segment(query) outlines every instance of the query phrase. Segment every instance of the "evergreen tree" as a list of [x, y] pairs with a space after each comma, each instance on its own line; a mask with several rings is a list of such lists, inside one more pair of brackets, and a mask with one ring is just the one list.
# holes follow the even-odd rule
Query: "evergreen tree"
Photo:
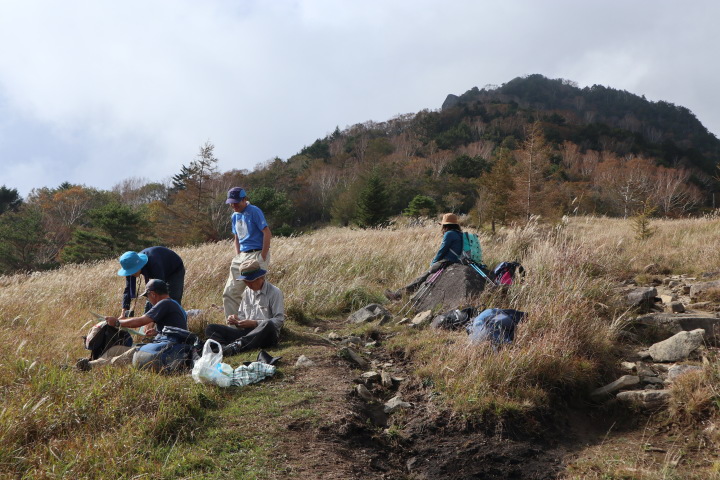
[[360, 192], [355, 220], [360, 227], [365, 228], [375, 227], [387, 221], [389, 216], [388, 211], [388, 202], [389, 196], [385, 186], [376, 170], [368, 179], [364, 189]]
[[7, 211], [17, 211], [22, 203], [22, 199], [19, 195], [17, 190], [8, 188], [4, 184], [0, 188], [0, 216]]
[[407, 216], [415, 217], [426, 216], [433, 216], [437, 211], [437, 206], [435, 200], [430, 197], [422, 195], [416, 195], [410, 202], [407, 208], [403, 213]]

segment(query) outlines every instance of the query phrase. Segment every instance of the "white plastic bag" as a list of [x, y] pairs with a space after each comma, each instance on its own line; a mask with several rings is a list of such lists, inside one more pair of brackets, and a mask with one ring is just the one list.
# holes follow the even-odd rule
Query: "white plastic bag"
[[[203, 348], [202, 357], [195, 362], [192, 372], [192, 377], [196, 382], [216, 385], [222, 387], [226, 387], [230, 386], [233, 379], [233, 369], [229, 365], [222, 363], [222, 346], [217, 342], [213, 340], [207, 340]], [[216, 353], [212, 351], [212, 344], [216, 345], [218, 352]]]

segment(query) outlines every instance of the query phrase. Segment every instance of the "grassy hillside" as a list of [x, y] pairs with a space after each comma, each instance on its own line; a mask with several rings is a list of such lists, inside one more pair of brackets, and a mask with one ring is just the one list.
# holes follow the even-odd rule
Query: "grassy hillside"
[[[625, 313], [614, 292], [619, 282], [635, 277], [651, 262], [677, 273], [698, 274], [720, 268], [720, 220], [713, 218], [651, 222], [656, 233], [647, 240], [637, 240], [629, 220], [580, 217], [552, 226], [535, 226], [503, 230], [493, 237], [481, 234], [486, 263], [492, 265], [503, 260], [521, 260], [529, 272], [523, 285], [512, 287], [506, 297], [490, 291], [480, 300], [489, 306], [514, 307], [530, 313], [513, 346], [496, 353], [488, 348], [468, 346], [462, 334], [433, 332], [392, 325], [351, 327], [343, 322], [348, 312], [372, 301], [383, 301], [382, 290], [407, 283], [426, 267], [441, 239], [437, 225], [379, 230], [325, 229], [311, 235], [273, 240], [269, 280], [284, 290], [289, 318], [282, 345], [275, 353], [285, 356], [277, 378], [242, 390], [220, 390], [194, 384], [188, 376], [165, 377], [124, 369], [80, 373], [62, 367], [87, 354], [79, 338], [89, 329], [90, 311], [117, 315], [123, 286], [115, 261], [69, 266], [50, 272], [0, 277], [0, 393], [0, 476], [23, 478], [291, 478], [302, 474], [303, 461], [283, 439], [288, 435], [286, 424], [302, 420], [313, 430], [333, 421], [324, 415], [353, 388], [351, 382], [328, 385], [292, 366], [299, 355], [335, 359], [337, 351], [319, 338], [331, 329], [346, 333], [386, 335], [388, 352], [409, 359], [414, 380], [438, 392], [438, 407], [478, 418], [485, 415], [526, 416], [567, 404], [603, 381], [614, 366], [618, 331]], [[221, 322], [220, 297], [232, 251], [228, 242], [178, 249], [187, 266], [185, 306], [207, 311], [192, 327], [199, 331], [206, 322]], [[245, 357], [232, 358], [234, 365]]]

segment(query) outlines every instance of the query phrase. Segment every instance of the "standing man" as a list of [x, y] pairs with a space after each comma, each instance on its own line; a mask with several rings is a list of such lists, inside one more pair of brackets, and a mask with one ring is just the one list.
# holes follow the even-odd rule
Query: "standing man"
[[[176, 301], [180, 304], [183, 297], [185, 269], [182, 259], [173, 251], [163, 246], [154, 246], [143, 250], [139, 253], [132, 251], [125, 252], [119, 259], [121, 266], [117, 275], [126, 277], [126, 286], [123, 293], [122, 308], [122, 317], [127, 317], [130, 312], [131, 299], [137, 298], [137, 281], [141, 274], [146, 283], [151, 279], [159, 279], [167, 283], [169, 288], [169, 297]], [[147, 301], [143, 312], [149, 311], [152, 305]]]
[[226, 318], [238, 313], [246, 286], [243, 281], [238, 280], [241, 276], [240, 265], [249, 260], [256, 260], [262, 269], [267, 270], [270, 259], [269, 253], [271, 234], [263, 213], [258, 207], [251, 205], [247, 198], [245, 190], [239, 187], [233, 187], [228, 191], [226, 203], [231, 205], [234, 211], [231, 218], [231, 227], [234, 238], [235, 256], [232, 261], [228, 278], [223, 293], [223, 305]]

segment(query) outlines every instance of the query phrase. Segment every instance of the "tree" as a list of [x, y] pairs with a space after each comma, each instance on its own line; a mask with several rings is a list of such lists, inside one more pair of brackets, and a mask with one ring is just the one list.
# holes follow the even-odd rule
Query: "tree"
[[269, 187], [259, 187], [248, 194], [251, 201], [262, 210], [271, 229], [273, 231], [286, 224], [292, 223], [292, 214], [293, 210], [291, 201], [284, 192], [281, 192]]
[[496, 223], [505, 223], [511, 212], [511, 195], [515, 187], [510, 162], [510, 153], [507, 149], [501, 148], [493, 166], [489, 173], [484, 176], [480, 179], [480, 188], [478, 204], [478, 208], [481, 218], [488, 219], [491, 223], [491, 228], [494, 233], [496, 228]]
[[0, 217], [0, 273], [10, 273], [18, 271], [31, 271], [47, 266], [46, 259], [43, 255], [44, 250], [43, 246], [46, 242], [41, 209], [31, 205], [25, 205], [17, 211], [10, 211]]
[[111, 203], [87, 212], [91, 222], [90, 227], [75, 230], [71, 239], [61, 252], [61, 259], [65, 262], [82, 262], [106, 258], [118, 255], [127, 250], [141, 250], [147, 246], [148, 242], [146, 233], [149, 226], [143, 215], [127, 206], [116, 203]]
[[372, 172], [360, 194], [358, 200], [358, 205], [355, 220], [361, 228], [368, 228], [377, 226], [387, 221], [389, 216], [388, 211], [388, 204], [389, 196], [377, 170]]
[[435, 200], [430, 197], [422, 195], [416, 195], [410, 202], [407, 208], [403, 213], [404, 215], [413, 217], [428, 216], [432, 216], [436, 214], [437, 210], [437, 206]]
[[22, 204], [22, 199], [16, 189], [10, 189], [4, 185], [0, 187], [0, 215], [8, 211], [17, 211]]
[[532, 213], [539, 203], [539, 193], [542, 189], [545, 180], [544, 173], [549, 165], [549, 149], [545, 142], [541, 128], [540, 123], [536, 121], [529, 126], [523, 146], [518, 159], [518, 179], [523, 191], [522, 202], [525, 212], [526, 220], [530, 220]]

